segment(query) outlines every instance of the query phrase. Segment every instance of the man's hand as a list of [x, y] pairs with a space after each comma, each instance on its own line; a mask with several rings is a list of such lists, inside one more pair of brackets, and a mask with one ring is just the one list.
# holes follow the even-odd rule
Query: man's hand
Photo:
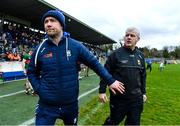
[[123, 85], [124, 85], [124, 84], [116, 80], [114, 83], [109, 86], [109, 88], [115, 95], [117, 90], [119, 92], [122, 94], [125, 92], [125, 89]]
[[99, 101], [103, 103], [104, 103], [108, 101], [108, 97], [107, 99], [106, 93], [100, 93], [99, 96]]
[[146, 102], [147, 98], [147, 97], [144, 93], [143, 98], [143, 102]]

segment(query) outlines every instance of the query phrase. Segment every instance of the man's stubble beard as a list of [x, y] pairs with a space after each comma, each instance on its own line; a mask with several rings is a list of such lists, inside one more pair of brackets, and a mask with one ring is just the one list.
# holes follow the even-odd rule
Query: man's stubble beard
[[50, 33], [47, 35], [53, 39], [59, 37], [59, 34], [55, 33]]
[[55, 34], [48, 34], [49, 37], [53, 39], [57, 37], [56, 36]]
[[[63, 31], [61, 32], [62, 31], [58, 32], [52, 32], [54, 33], [50, 32], [48, 33], [47, 31], [47, 33], [49, 37], [53, 39], [63, 36]], [[62, 35], [61, 36], [61, 34], [62, 34]]]

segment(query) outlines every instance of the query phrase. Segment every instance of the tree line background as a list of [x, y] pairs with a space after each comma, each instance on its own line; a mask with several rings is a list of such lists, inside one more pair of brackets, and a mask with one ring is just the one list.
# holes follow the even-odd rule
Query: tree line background
[[145, 57], [155, 57], [160, 58], [175, 59], [180, 59], [180, 46], [166, 46], [161, 50], [159, 50], [155, 48], [144, 47], [140, 48], [139, 49], [144, 53]]

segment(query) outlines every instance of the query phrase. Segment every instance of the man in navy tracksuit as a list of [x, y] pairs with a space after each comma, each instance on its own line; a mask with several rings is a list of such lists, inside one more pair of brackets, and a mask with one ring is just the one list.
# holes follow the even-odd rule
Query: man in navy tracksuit
[[[140, 39], [140, 35], [139, 30], [133, 27], [129, 27], [126, 31], [124, 39], [124, 46], [118, 49], [111, 53], [106, 62], [105, 65], [106, 68], [113, 77], [123, 83], [125, 88], [125, 92], [123, 94], [119, 93], [113, 94], [111, 90], [110, 93], [110, 115], [106, 120], [104, 124], [105, 125], [118, 125], [126, 116], [125, 125], [140, 125], [140, 116], [143, 109], [143, 103], [147, 98], [145, 94], [146, 74], [144, 55], [137, 49], [136, 44], [139, 40]], [[99, 97], [102, 103], [107, 101], [106, 93], [105, 95], [106, 89], [106, 85], [107, 85], [105, 81], [101, 80], [100, 84], [99, 93]]]
[[121, 82], [115, 80], [104, 68], [98, 61], [88, 50], [88, 49], [79, 42], [71, 38], [64, 34], [65, 24], [65, 18], [61, 11], [57, 10], [50, 10], [43, 15], [42, 20], [45, 30], [47, 34], [46, 39], [37, 47], [32, 55], [27, 74], [28, 78], [32, 85], [35, 92], [38, 94], [39, 98], [38, 105], [36, 109], [36, 118], [35, 125], [54, 125], [57, 118], [62, 119], [65, 125], [77, 125], [78, 111], [78, 101], [79, 87], [77, 63], [78, 61], [83, 63], [88, 66], [96, 72], [99, 76], [105, 80], [109, 87], [113, 92], [117, 91], [121, 93], [124, 93], [124, 88]]

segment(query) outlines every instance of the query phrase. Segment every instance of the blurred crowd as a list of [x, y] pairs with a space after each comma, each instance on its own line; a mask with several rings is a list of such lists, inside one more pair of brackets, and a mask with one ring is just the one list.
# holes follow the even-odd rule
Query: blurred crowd
[[[5, 61], [22, 61], [23, 59], [23, 55], [27, 54], [30, 50], [32, 50], [41, 42], [45, 35], [46, 34], [42, 31], [31, 28], [26, 26], [8, 21], [4, 21], [0, 20], [0, 62]], [[97, 58], [100, 60], [104, 59], [106, 57], [106, 53], [102, 50], [96, 46], [85, 43], [83, 43], [96, 57]]]
[[23, 25], [10, 22], [6, 21], [1, 21], [0, 24], [0, 60], [3, 61], [21, 61], [22, 59], [23, 54], [28, 52], [38, 45], [41, 41], [44, 35], [44, 32], [40, 33], [40, 31], [33, 29]]

